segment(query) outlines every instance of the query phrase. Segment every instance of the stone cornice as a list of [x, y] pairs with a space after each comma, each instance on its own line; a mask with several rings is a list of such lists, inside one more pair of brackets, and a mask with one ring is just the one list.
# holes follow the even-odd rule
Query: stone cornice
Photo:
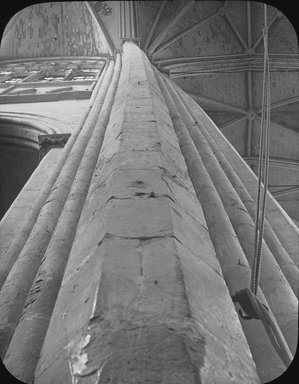
[[[154, 60], [153, 63], [159, 67], [170, 72], [171, 77], [181, 77], [192, 76], [207, 73], [229, 72], [244, 71], [248, 70], [259, 71], [263, 70], [263, 58], [262, 54], [235, 54], [233, 55], [195, 57], [175, 58], [159, 60]], [[270, 54], [270, 69], [273, 71], [297, 71], [299, 67], [298, 54]]]

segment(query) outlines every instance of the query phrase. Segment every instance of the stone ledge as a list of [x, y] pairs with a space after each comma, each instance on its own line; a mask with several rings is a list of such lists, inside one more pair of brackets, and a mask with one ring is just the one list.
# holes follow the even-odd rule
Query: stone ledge
[[63, 148], [67, 142], [71, 134], [50, 134], [48, 135], [39, 135], [38, 138], [40, 149], [40, 160], [47, 154], [50, 149], [55, 148]]

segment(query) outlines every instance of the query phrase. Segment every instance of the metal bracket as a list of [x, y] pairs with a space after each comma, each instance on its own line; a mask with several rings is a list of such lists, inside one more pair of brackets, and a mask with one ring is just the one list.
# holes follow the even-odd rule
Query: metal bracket
[[260, 319], [260, 317], [255, 308], [254, 301], [255, 299], [259, 305], [263, 305], [266, 309], [268, 309], [266, 306], [259, 301], [249, 288], [244, 289], [236, 292], [232, 297], [233, 302], [238, 302], [242, 309], [243, 310], [239, 309], [239, 314], [241, 318], [246, 320], [255, 319]]

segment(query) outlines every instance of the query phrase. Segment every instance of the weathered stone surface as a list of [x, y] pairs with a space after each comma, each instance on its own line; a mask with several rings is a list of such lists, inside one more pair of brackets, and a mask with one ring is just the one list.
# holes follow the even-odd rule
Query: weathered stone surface
[[[14, 364], [15, 353], [36, 337], [43, 341], [50, 317], [51, 321], [34, 380], [30, 375], [23, 381], [43, 383], [163, 383], [258, 383], [256, 369], [263, 383], [277, 376], [286, 369], [272, 346], [261, 322], [240, 320], [257, 368], [255, 368], [230, 297], [235, 290], [249, 285], [253, 238], [247, 234], [254, 229], [252, 223], [240, 219], [247, 209], [254, 221], [256, 194], [256, 178], [231, 145], [255, 162], [251, 155], [257, 155], [259, 126], [257, 121], [261, 97], [261, 57], [249, 64], [255, 53], [262, 52], [262, 5], [237, 2], [236, 8], [228, 3], [229, 18], [225, 17], [225, 8], [214, 2], [183, 2], [179, 4], [164, 1], [135, 6], [134, 2], [95, 2], [100, 29], [87, 13], [92, 4], [37, 7], [16, 15], [8, 27], [4, 39], [4, 54], [8, 47], [16, 49], [15, 56], [41, 56], [42, 50], [67, 54], [93, 53], [96, 46], [102, 54], [106, 31], [124, 59], [122, 74], [101, 153], [91, 182], [92, 166], [87, 161], [79, 173], [68, 172], [63, 176], [75, 186], [81, 178], [90, 186], [87, 201], [80, 206], [73, 204], [78, 199], [85, 200], [87, 190], [77, 189], [69, 192], [65, 206], [72, 220], [59, 220], [60, 225], [55, 227], [54, 210], [60, 206], [64, 188], [51, 199], [29, 201], [28, 196], [37, 196], [37, 190], [24, 190], [5, 222], [4, 249], [8, 247], [15, 232], [8, 259], [16, 260], [36, 220], [33, 215], [26, 232], [17, 222], [29, 205], [36, 213], [47, 202], [41, 216], [47, 225], [34, 228], [29, 252], [41, 252], [37, 258], [28, 257], [11, 279], [11, 295], [1, 296], [1, 320], [6, 321], [6, 307], [18, 306], [23, 311], [22, 322], [11, 322], [7, 327], [8, 335], [17, 324], [14, 340], [5, 360], [13, 374], [27, 370], [31, 354], [39, 357], [39, 349], [28, 349]], [[265, 240], [271, 252], [275, 247], [277, 264], [264, 257], [260, 296], [267, 288], [276, 310], [275, 316], [285, 328], [285, 333], [295, 349], [297, 303], [295, 297], [290, 311], [287, 291], [278, 289], [281, 282], [288, 284], [283, 275], [290, 271], [295, 295], [298, 290], [298, 230], [273, 198], [269, 194]], [[208, 143], [197, 149], [199, 155], [193, 162], [186, 152], [193, 147], [186, 140], [180, 148], [175, 121], [184, 116], [175, 100], [176, 116], [172, 123], [173, 114], [161, 93], [147, 57], [133, 44], [119, 45], [129, 36], [137, 36], [137, 19], [142, 48], [162, 73], [168, 73], [208, 111], [231, 142], [230, 144], [204, 113], [199, 118], [207, 133], [219, 143], [213, 150], [222, 169], [224, 160], [239, 179], [235, 188], [244, 204], [239, 204], [225, 184], [231, 177], [213, 173], [213, 156], [204, 155]], [[3, 96], [7, 102], [18, 102], [0, 108], [10, 115], [56, 133], [71, 132], [88, 104], [87, 100], [62, 100], [62, 93], [58, 102], [35, 95], [25, 106], [26, 96]], [[271, 98], [274, 103], [274, 121], [294, 128], [290, 117], [296, 106], [291, 74], [287, 73], [295, 61], [285, 68], [272, 58], [278, 72], [272, 73]], [[298, 50], [287, 19], [273, 7], [264, 7], [264, 13], [275, 19], [269, 36], [270, 52], [276, 43], [285, 50], [285, 26], [291, 41], [287, 48], [292, 53]], [[272, 156], [297, 158], [295, 133], [286, 136], [273, 120]], [[73, 245], [63, 282], [52, 279], [66, 253], [66, 244]], [[246, 53], [244, 73], [223, 73], [229, 68], [238, 70], [234, 57]], [[282, 185], [291, 181], [290, 171], [283, 178], [281, 169], [271, 180]], [[53, 234], [46, 249], [39, 246], [43, 231]], [[217, 23], [201, 23], [210, 12], [215, 12]], [[20, 71], [35, 69], [19, 59], [13, 66], [21, 67]], [[59, 28], [61, 33], [53, 39], [46, 39], [47, 32]], [[216, 60], [192, 60], [199, 54], [204, 57], [214, 54]], [[202, 159], [208, 175], [195, 167]], [[77, 151], [67, 157], [71, 166], [75, 163]], [[233, 55], [231, 62], [223, 63], [223, 54]], [[83, 9], [83, 22], [72, 23]], [[189, 76], [194, 69], [207, 76]], [[294, 262], [282, 266], [290, 253]], [[271, 249], [266, 230], [272, 230]], [[90, 90], [77, 93], [88, 98]], [[98, 128], [104, 125], [102, 117], [97, 120]], [[86, 150], [82, 158], [86, 160], [91, 152]], [[52, 315], [56, 295], [59, 289], [59, 295]], [[22, 39], [10, 39], [21, 33]], [[73, 236], [81, 216], [75, 240]], [[35, 73], [24, 80], [37, 78]], [[242, 256], [247, 252], [249, 262]], [[279, 169], [283, 162], [275, 162]], [[233, 231], [226, 231], [232, 223]], [[239, 194], [242, 188], [248, 194]]]
[[[179, 89], [175, 92], [173, 86], [168, 80], [162, 81], [161, 75], [156, 71], [157, 79], [167, 101], [183, 154], [187, 163], [191, 178], [204, 211], [208, 226], [210, 235], [214, 245], [217, 257], [220, 262], [224, 277], [232, 295], [237, 291], [249, 285], [251, 271], [247, 261], [251, 262], [253, 246], [252, 231], [253, 225], [250, 217], [239, 197], [222, 170], [222, 163], [226, 162], [226, 158], [217, 161], [213, 153], [220, 154], [219, 148], [214, 147], [213, 152], [199, 131], [205, 131], [209, 135], [207, 128], [204, 124], [209, 118], [201, 119], [203, 113], [199, 106], [190, 111], [188, 103], [182, 104], [181, 97], [183, 92]], [[276, 319], [289, 347], [289, 364], [298, 343], [294, 337], [297, 333], [297, 329], [293, 327], [298, 315], [296, 298], [268, 249], [264, 246], [263, 265], [260, 283], [259, 297], [272, 312]], [[270, 380], [285, 371], [285, 366], [278, 360], [275, 351], [269, 341], [269, 336], [261, 324], [255, 323], [253, 327], [247, 326], [246, 322], [241, 322], [252, 351], [260, 377], [264, 380]], [[269, 370], [269, 360], [271, 360], [273, 368]], [[267, 366], [268, 370], [264, 373], [264, 366]], [[269, 263], [269, 255], [273, 258]], [[243, 251], [247, 253], [247, 260]], [[263, 291], [267, 300], [263, 296]], [[288, 337], [292, 334], [293, 338]]]
[[[258, 383], [257, 378], [248, 348], [216, 258], [199, 201], [195, 197], [195, 193], [166, 108], [160, 95], [157, 103], [158, 88], [149, 65], [139, 50], [128, 44], [124, 56], [121, 78], [110, 120], [78, 227], [77, 232], [36, 371], [35, 383], [52, 383], [56, 374], [55, 384], [68, 382], [85, 383], [97, 382], [134, 383], [190, 383], [211, 382], [220, 384], [235, 382]], [[218, 362], [216, 369], [210, 365], [216, 358]], [[143, 114], [133, 113], [133, 109], [140, 109]], [[168, 144], [168, 136], [173, 137]]]
[[[206, 128], [217, 143], [220, 151], [223, 153], [253, 199], [256, 200], [257, 196], [257, 177], [246, 162], [241, 159], [237, 151], [229, 142], [213, 122], [204, 112], [197, 109], [198, 114], [204, 123]], [[269, 192], [267, 198], [267, 207], [266, 218], [272, 227], [281, 243], [294, 262], [298, 265], [299, 245], [299, 233], [298, 229], [287, 214], [281, 208], [279, 204]], [[196, 107], [195, 101], [190, 97], [187, 94], [186, 97], [191, 107]]]
[[49, 175], [46, 171], [49, 167], [53, 167], [59, 159], [61, 149], [52, 149], [47, 155], [36, 170], [32, 175], [2, 220], [0, 226], [0, 235], [1, 239], [0, 246], [0, 259], [3, 263], [4, 258], [13, 238], [24, 221], [26, 213], [30, 210], [36, 199], [44, 182], [45, 182]]

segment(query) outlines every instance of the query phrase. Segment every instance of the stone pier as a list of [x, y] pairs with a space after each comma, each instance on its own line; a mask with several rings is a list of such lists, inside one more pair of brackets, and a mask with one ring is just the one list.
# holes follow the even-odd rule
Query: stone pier
[[[254, 231], [252, 206], [255, 202], [249, 178], [256, 179], [244, 162], [214, 124], [189, 97], [152, 66], [146, 55], [133, 42], [124, 42], [121, 52], [110, 58], [94, 92], [93, 104], [71, 144], [61, 151], [67, 151], [57, 177], [24, 245], [7, 273], [0, 295], [0, 337], [2, 341], [1, 353], [7, 368], [15, 377], [27, 383], [44, 384], [89, 384], [94, 383], [147, 384], [259, 384], [262, 379], [279, 376], [285, 369], [269, 341], [260, 321], [241, 322], [231, 297], [236, 290], [248, 287], [250, 277], [251, 255], [246, 246], [246, 232], [251, 242]], [[297, 300], [291, 285], [298, 270], [295, 259], [297, 231], [292, 227], [287, 238], [279, 228], [288, 224], [283, 212], [269, 196], [271, 212], [268, 218], [267, 270], [262, 276], [259, 298], [271, 308], [293, 354], [297, 344], [293, 335], [297, 332]], [[274, 252], [287, 241], [289, 254], [277, 256]], [[50, 150], [41, 163], [41, 168], [51, 157], [56, 150]], [[290, 278], [283, 268], [290, 270]], [[42, 177], [36, 172], [36, 181]]]

